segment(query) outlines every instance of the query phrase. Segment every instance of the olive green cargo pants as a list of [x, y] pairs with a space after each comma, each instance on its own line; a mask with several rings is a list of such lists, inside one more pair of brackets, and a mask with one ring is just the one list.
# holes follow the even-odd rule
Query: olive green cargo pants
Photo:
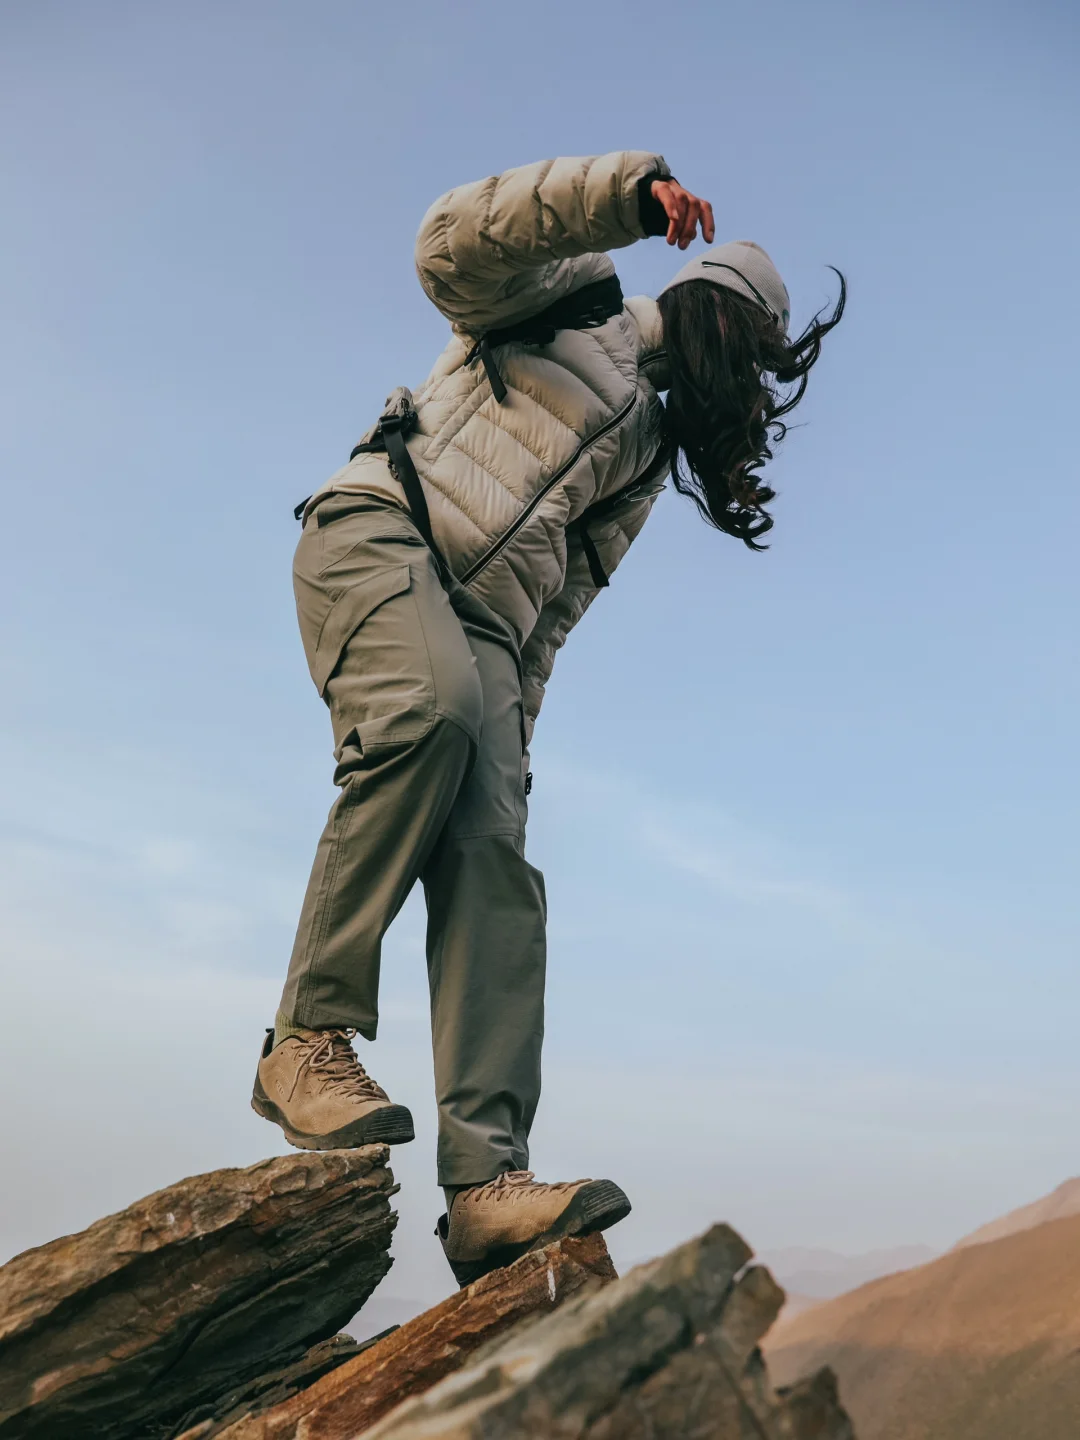
[[427, 950], [436, 1090], [439, 1109], [438, 1180], [443, 1186], [482, 1182], [507, 1169], [527, 1169], [527, 1140], [539, 1096], [546, 954], [544, 877], [523, 858], [526, 817], [524, 736], [519, 657], [510, 627], [453, 580], [442, 583], [432, 555], [405, 512], [372, 498], [340, 495], [327, 498], [307, 519], [296, 553], [294, 576], [300, 630], [312, 678], [331, 711], [340, 792], [318, 845], [280, 1008], [298, 1024], [313, 1028], [353, 1026], [370, 1041], [376, 1037], [381, 940], [418, 878], [424, 885], [428, 913]]

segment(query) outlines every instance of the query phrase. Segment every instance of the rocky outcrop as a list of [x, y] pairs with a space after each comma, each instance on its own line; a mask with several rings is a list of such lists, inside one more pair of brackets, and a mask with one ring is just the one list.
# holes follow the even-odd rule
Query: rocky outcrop
[[339, 1440], [361, 1434], [408, 1396], [418, 1396], [469, 1362], [471, 1356], [530, 1317], [547, 1314], [574, 1296], [593, 1291], [617, 1278], [601, 1235], [559, 1241], [477, 1281], [330, 1371], [321, 1380], [285, 1401], [269, 1408], [261, 1396], [185, 1433], [180, 1440]]
[[264, 1413], [283, 1404], [292, 1396], [313, 1386], [322, 1377], [377, 1343], [395, 1327], [360, 1344], [347, 1334], [339, 1334], [312, 1347], [300, 1357], [263, 1371], [253, 1379], [232, 1388], [224, 1394], [189, 1411], [169, 1434], [177, 1440], [201, 1440], [221, 1434], [236, 1420]]
[[0, 1440], [155, 1440], [172, 1432], [183, 1417], [269, 1370], [298, 1361], [312, 1344], [333, 1335], [360, 1307], [390, 1267], [389, 1249], [395, 1219], [388, 1200], [395, 1188], [383, 1145], [356, 1150], [300, 1153], [184, 1180], [76, 1234], [20, 1255], [0, 1269]]
[[[734, 1231], [722, 1225], [600, 1291], [575, 1297], [553, 1315], [517, 1327], [506, 1339], [417, 1398], [406, 1401], [364, 1434], [366, 1440], [514, 1440], [522, 1436], [560, 1440], [831, 1440], [852, 1440], [852, 1428], [838, 1402], [833, 1377], [826, 1371], [786, 1393], [772, 1392], [758, 1345], [783, 1304], [784, 1294], [762, 1267], [745, 1268], [752, 1252]], [[325, 1431], [325, 1440], [358, 1432]]]
[[784, 1294], [736, 1233], [722, 1225], [619, 1281], [600, 1235], [559, 1241], [479, 1280], [405, 1325], [361, 1345], [335, 1331], [355, 1314], [390, 1267], [393, 1183], [385, 1147], [300, 1154], [186, 1180], [74, 1235], [24, 1254], [0, 1269], [0, 1440], [357, 1440], [702, 1440], [853, 1440], [829, 1370], [778, 1393], [769, 1382], [759, 1344], [783, 1304]]

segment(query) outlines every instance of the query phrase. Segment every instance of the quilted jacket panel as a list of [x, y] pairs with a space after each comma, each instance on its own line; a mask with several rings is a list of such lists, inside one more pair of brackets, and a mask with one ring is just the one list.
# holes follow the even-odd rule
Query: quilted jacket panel
[[[645, 175], [670, 173], [659, 155], [633, 151], [541, 162], [451, 190], [434, 203], [422, 222], [416, 244], [416, 265], [423, 289], [451, 323], [452, 338], [414, 397], [419, 424], [407, 443], [427, 498], [435, 538], [455, 575], [513, 626], [522, 650], [527, 721], [530, 734], [556, 652], [597, 592], [575, 521], [604, 501], [588, 531], [609, 576], [644, 523], [668, 471], [663, 455], [662, 352], [657, 306], [646, 296], [627, 301], [624, 311], [597, 328], [560, 331], [548, 345], [505, 344], [494, 350], [508, 395], [498, 404], [482, 365], [465, 363], [475, 341], [484, 331], [528, 318], [574, 290], [615, 273], [607, 253], [644, 237], [637, 201], [637, 184]], [[381, 454], [362, 454], [320, 489], [374, 494], [404, 506], [404, 495]]]

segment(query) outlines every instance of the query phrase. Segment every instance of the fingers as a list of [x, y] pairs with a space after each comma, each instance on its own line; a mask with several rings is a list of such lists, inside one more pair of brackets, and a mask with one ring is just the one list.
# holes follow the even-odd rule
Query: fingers
[[669, 222], [665, 240], [670, 246], [677, 243], [683, 231], [689, 196], [677, 182], [664, 180], [654, 182], [652, 189], [653, 195], [662, 205]]
[[716, 235], [711, 204], [691, 194], [674, 180], [655, 181], [652, 188], [654, 196], [662, 204], [669, 223], [665, 238], [669, 245], [677, 245], [680, 250], [685, 250], [695, 237], [699, 222], [703, 239], [711, 243]]
[[675, 183], [665, 182], [660, 186], [656, 187], [657, 197], [662, 203], [669, 222], [666, 238], [668, 245], [676, 244], [682, 232], [687, 211], [688, 195]]
[[679, 249], [684, 251], [696, 237], [700, 213], [701, 202], [688, 192], [687, 197], [687, 208], [679, 241]]

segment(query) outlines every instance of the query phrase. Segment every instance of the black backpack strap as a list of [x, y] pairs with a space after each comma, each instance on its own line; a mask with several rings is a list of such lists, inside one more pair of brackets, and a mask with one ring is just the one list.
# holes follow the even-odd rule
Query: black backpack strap
[[504, 403], [507, 395], [507, 390], [492, 353], [490, 335], [485, 335], [479, 340], [470, 353], [467, 363], [471, 363], [477, 356], [481, 360], [495, 399], [500, 404]]
[[611, 584], [609, 578], [604, 568], [598, 550], [588, 528], [588, 517], [584, 517], [581, 521], [577, 522], [577, 528], [593, 583], [598, 589], [607, 587]]
[[427, 502], [422, 485], [405, 441], [406, 428], [400, 418], [384, 418], [381, 422], [381, 432], [385, 445], [389, 466], [402, 486], [414, 524], [432, 553], [440, 570], [445, 570], [445, 563], [433, 534]]
[[622, 311], [624, 300], [618, 276], [612, 275], [570, 293], [535, 315], [515, 324], [490, 330], [479, 337], [466, 359], [466, 364], [473, 364], [478, 358], [483, 365], [497, 403], [503, 404], [508, 393], [492, 352], [494, 347], [513, 342], [534, 345], [550, 344], [559, 330], [595, 328]]
[[[449, 570], [434, 537], [425, 493], [406, 443], [406, 436], [416, 427], [417, 417], [410, 391], [405, 387], [397, 387], [388, 398], [382, 415], [368, 435], [351, 450], [350, 461], [363, 453], [385, 453], [390, 469], [401, 484], [412, 520], [433, 556], [441, 574], [450, 574]], [[308, 501], [303, 501], [296, 511], [297, 518], [301, 518]]]
[[666, 451], [661, 450], [648, 470], [620, 490], [588, 507], [569, 527], [579, 535], [592, 580], [598, 589], [609, 586], [610, 581], [590, 531], [591, 523], [606, 520], [612, 513], [645, 493], [653, 483], [658, 471], [658, 465], [667, 466]]

